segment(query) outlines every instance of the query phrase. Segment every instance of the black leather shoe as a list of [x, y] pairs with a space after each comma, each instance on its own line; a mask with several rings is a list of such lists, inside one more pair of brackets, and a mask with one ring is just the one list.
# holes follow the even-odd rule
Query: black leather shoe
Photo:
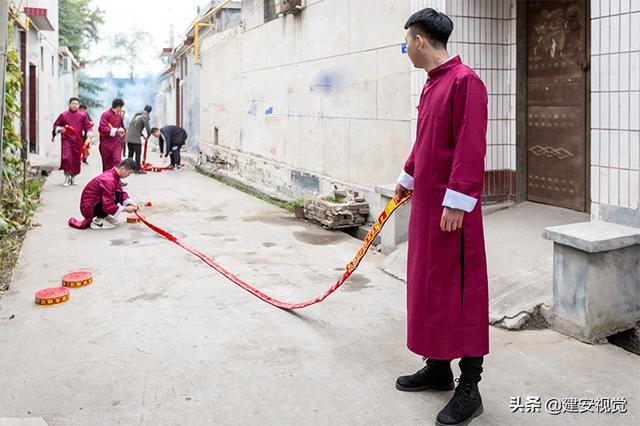
[[448, 391], [454, 389], [453, 373], [449, 364], [436, 364], [433, 360], [427, 359], [425, 367], [412, 375], [398, 377], [396, 383], [396, 389], [403, 391], [413, 392], [427, 390], [435, 390]]
[[483, 406], [482, 401], [477, 384], [463, 379], [459, 381], [452, 398], [449, 402], [438, 414], [435, 424], [438, 426], [461, 426], [468, 425], [475, 417], [480, 416], [483, 412]]

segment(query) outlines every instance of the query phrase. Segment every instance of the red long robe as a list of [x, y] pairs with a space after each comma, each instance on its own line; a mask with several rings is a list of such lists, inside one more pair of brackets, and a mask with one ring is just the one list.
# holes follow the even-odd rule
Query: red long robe
[[463, 227], [453, 232], [444, 232], [440, 228], [444, 199], [448, 189], [480, 201], [482, 193], [486, 144], [487, 108], [487, 91], [480, 78], [456, 56], [430, 71], [420, 99], [416, 141], [404, 167], [404, 172], [413, 178], [413, 196], [409, 229], [407, 285], [408, 348], [415, 353], [434, 359], [452, 359], [464, 356], [483, 356], [489, 352], [488, 284], [481, 203], [477, 202], [469, 213], [464, 213]]
[[61, 135], [61, 162], [60, 169], [73, 176], [78, 175], [81, 169], [81, 161], [80, 154], [83, 143], [83, 134], [92, 135], [93, 127], [87, 114], [81, 111], [75, 111], [67, 110], [58, 116], [53, 125], [54, 133], [58, 127], [64, 127], [65, 131]]
[[118, 165], [122, 158], [122, 139], [117, 133], [113, 133], [112, 129], [118, 129], [123, 127], [121, 114], [115, 113], [111, 108], [102, 114], [100, 120], [98, 130], [99, 130], [100, 138], [99, 150], [102, 158], [103, 170], [104, 171], [108, 170]]
[[129, 198], [127, 193], [122, 188], [120, 178], [115, 168], [110, 169], [95, 177], [85, 186], [81, 195], [80, 206], [81, 213], [84, 219], [80, 221], [70, 217], [68, 224], [72, 227], [79, 229], [85, 229], [89, 227], [93, 218], [95, 205], [102, 202], [102, 210], [108, 214], [113, 215], [118, 212], [119, 207], [116, 203], [116, 192], [121, 192], [123, 204]]

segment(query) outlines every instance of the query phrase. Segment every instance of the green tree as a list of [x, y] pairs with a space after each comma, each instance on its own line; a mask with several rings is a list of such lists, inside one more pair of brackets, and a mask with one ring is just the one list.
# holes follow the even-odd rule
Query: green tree
[[[90, 0], [59, 0], [59, 41], [60, 45], [66, 45], [79, 62], [83, 59], [84, 54], [94, 42], [99, 39], [99, 26], [104, 23], [104, 12], [98, 8], [93, 8], [90, 4]], [[102, 106], [100, 101], [95, 97], [101, 90], [100, 86], [93, 83], [81, 75], [78, 82], [79, 88], [79, 97], [82, 103], [86, 104], [89, 108]]]
[[90, 0], [59, 0], [59, 44], [67, 46], [76, 58], [81, 59], [84, 53], [90, 46], [95, 41], [99, 39], [99, 26], [104, 23], [104, 12], [98, 8], [92, 8], [90, 4]]

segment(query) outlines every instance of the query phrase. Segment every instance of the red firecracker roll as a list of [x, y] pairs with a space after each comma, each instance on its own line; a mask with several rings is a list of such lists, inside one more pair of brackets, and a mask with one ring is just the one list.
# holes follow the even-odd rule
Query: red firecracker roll
[[35, 304], [46, 306], [60, 304], [69, 300], [69, 289], [62, 287], [56, 287], [54, 288], [49, 288], [41, 290], [35, 293]]
[[65, 287], [70, 287], [74, 288], [81, 287], [91, 284], [93, 280], [92, 272], [81, 271], [66, 274], [62, 278], [62, 285]]

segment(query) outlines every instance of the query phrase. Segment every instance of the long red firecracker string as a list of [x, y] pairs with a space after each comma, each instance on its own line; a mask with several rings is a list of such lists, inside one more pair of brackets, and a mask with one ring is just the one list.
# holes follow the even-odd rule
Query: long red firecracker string
[[230, 272], [201, 252], [188, 246], [182, 242], [176, 237], [167, 231], [151, 223], [136, 212], [141, 221], [152, 230], [196, 256], [231, 281], [242, 288], [270, 305], [286, 310], [292, 310], [304, 308], [315, 304], [321, 302], [335, 291], [349, 278], [359, 265], [362, 259], [369, 249], [375, 238], [380, 232], [386, 222], [396, 209], [406, 202], [411, 198], [412, 194], [409, 192], [401, 200], [391, 199], [365, 238], [363, 244], [353, 260], [346, 265], [344, 273], [342, 277], [321, 295], [315, 298], [299, 303], [292, 304], [274, 298], [264, 293], [245, 282]]

